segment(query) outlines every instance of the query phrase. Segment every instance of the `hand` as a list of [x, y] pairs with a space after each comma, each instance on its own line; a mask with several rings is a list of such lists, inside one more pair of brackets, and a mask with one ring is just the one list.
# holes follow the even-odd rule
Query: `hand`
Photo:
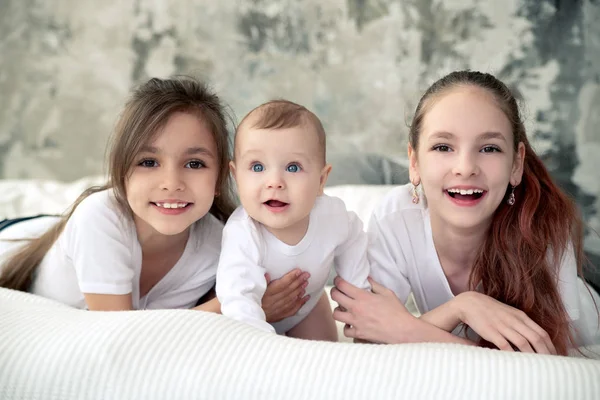
[[335, 286], [331, 291], [331, 298], [340, 305], [333, 312], [334, 319], [346, 324], [344, 331], [345, 336], [363, 341], [382, 343], [397, 343], [407, 341], [413, 341], [403, 336], [409, 331], [413, 331], [412, 327], [419, 322], [417, 318], [410, 314], [393, 292], [369, 278], [372, 289], [372, 293], [352, 285], [338, 276], [334, 281]]
[[482, 338], [493, 344], [501, 350], [514, 351], [513, 346], [522, 352], [533, 353], [556, 354], [556, 350], [547, 332], [532, 320], [522, 311], [507, 305], [489, 296], [472, 291], [459, 294], [454, 300], [455, 304], [458, 309], [458, 318], [470, 327]]
[[272, 280], [268, 273], [264, 275], [267, 282], [267, 287], [262, 299], [262, 308], [265, 313], [267, 322], [271, 323], [280, 321], [288, 317], [295, 315], [298, 311], [308, 300], [311, 296], [304, 296], [306, 287], [308, 283], [309, 274], [298, 269], [294, 269], [278, 279]]

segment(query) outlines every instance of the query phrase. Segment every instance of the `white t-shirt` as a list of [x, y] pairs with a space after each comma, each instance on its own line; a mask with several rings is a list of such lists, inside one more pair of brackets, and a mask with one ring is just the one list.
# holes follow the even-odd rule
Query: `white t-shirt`
[[[347, 211], [343, 201], [338, 198], [322, 195], [317, 198], [310, 215], [308, 230], [302, 240], [298, 244], [291, 246], [280, 241], [261, 224], [255, 221], [240, 207], [232, 214], [225, 227], [223, 233], [222, 251], [217, 274], [216, 293], [220, 302], [223, 315], [242, 321], [269, 332], [285, 333], [301, 321], [314, 307], [318, 301], [325, 286], [332, 264], [342, 278], [361, 288], [370, 288], [368, 281], [369, 267], [366, 252], [369, 238], [363, 229], [362, 223], [355, 213]], [[261, 301], [266, 288], [264, 273], [269, 273], [273, 280], [279, 278], [295, 268], [311, 273], [305, 293], [311, 296], [307, 303], [293, 316], [271, 325], [265, 321], [265, 315], [261, 307]]]
[[[418, 204], [412, 203], [412, 186], [408, 184], [392, 189], [375, 209], [368, 228], [371, 241], [369, 249], [369, 259], [371, 266], [371, 275], [373, 279], [394, 292], [403, 303], [407, 298], [412, 291], [420, 313], [425, 313], [449, 301], [454, 297], [437, 255], [433, 240], [429, 213], [422, 201]], [[577, 280], [577, 268], [573, 249], [565, 253], [559, 269], [559, 290], [569, 317], [575, 321], [580, 317], [580, 293]]]
[[[139, 297], [139, 283], [142, 260], [142, 250], [137, 238], [135, 225], [129, 216], [123, 214], [118, 207], [112, 191], [108, 190], [91, 194], [79, 204], [60, 235], [38, 267], [31, 292], [77, 308], [87, 308], [83, 293], [122, 295], [132, 293], [133, 309], [155, 309], [190, 308], [214, 286], [219, 255], [223, 224], [209, 213], [193, 225], [183, 254], [170, 271], [143, 297]], [[13, 224], [0, 232], [0, 239], [38, 237], [58, 221], [59, 217], [42, 217]], [[0, 264], [16, 248], [22, 246], [22, 242], [8, 242], [0, 240]]]

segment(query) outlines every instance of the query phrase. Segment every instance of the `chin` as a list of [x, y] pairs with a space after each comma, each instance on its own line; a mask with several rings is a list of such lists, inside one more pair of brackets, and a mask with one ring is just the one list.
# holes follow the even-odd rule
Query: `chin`
[[190, 225], [185, 225], [187, 226], [154, 226], [153, 228], [159, 233], [166, 236], [172, 236], [180, 234], [190, 227]]

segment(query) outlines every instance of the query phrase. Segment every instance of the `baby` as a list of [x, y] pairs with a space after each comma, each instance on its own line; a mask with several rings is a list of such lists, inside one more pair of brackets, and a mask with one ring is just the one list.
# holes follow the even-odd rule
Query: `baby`
[[[336, 272], [344, 279], [361, 288], [371, 289], [368, 281], [369, 267], [367, 256], [368, 237], [357, 214], [347, 211], [342, 200], [324, 195], [323, 190], [332, 167], [326, 163], [325, 132], [319, 119], [307, 109], [290, 101], [276, 100], [257, 107], [244, 118], [236, 131], [233, 162], [229, 165], [236, 182], [242, 206], [231, 215], [223, 231], [222, 248], [217, 274], [216, 292], [224, 315], [270, 332], [285, 333], [303, 321], [317, 303], [326, 284], [331, 266], [335, 265]], [[311, 274], [305, 291], [311, 297], [295, 315], [273, 324], [267, 323], [261, 305], [261, 300], [266, 288], [265, 273], [276, 279], [295, 268], [299, 268]], [[322, 324], [317, 323], [310, 329], [319, 329]]]

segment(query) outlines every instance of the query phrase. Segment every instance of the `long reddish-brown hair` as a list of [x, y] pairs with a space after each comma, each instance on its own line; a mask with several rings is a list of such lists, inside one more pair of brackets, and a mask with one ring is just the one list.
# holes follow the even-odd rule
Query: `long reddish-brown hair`
[[[480, 282], [484, 294], [523, 311], [548, 333], [558, 353], [565, 355], [574, 341], [569, 328], [570, 320], [564, 307], [558, 288], [558, 277], [560, 262], [572, 244], [577, 265], [578, 274], [582, 277], [583, 251], [583, 225], [576, 205], [554, 182], [546, 168], [529, 143], [516, 99], [507, 86], [492, 75], [473, 71], [458, 71], [449, 74], [437, 81], [425, 92], [418, 105], [410, 128], [409, 141], [413, 149], [417, 150], [423, 119], [435, 100], [456, 87], [476, 86], [489, 92], [510, 122], [512, 129], [515, 155], [520, 142], [524, 144], [525, 154], [522, 182], [515, 188], [516, 203], [511, 207], [507, 201], [511, 188], [509, 184], [504, 198], [493, 216], [490, 228], [477, 255], [469, 277], [469, 285], [472, 291]], [[492, 345], [482, 341], [482, 345]]]

